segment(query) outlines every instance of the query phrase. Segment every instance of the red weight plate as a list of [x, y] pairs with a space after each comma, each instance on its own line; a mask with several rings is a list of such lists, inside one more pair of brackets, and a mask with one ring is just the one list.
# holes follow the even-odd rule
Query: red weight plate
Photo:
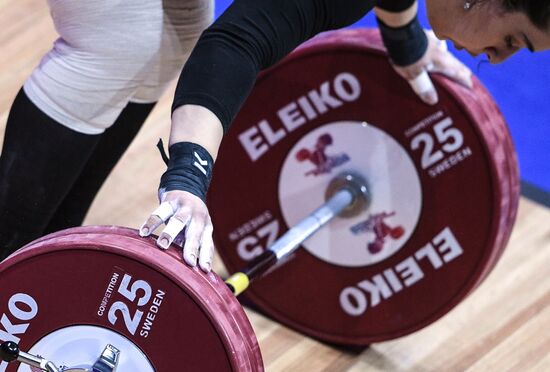
[[[0, 341], [12, 340], [20, 343], [21, 348], [51, 359], [59, 366], [74, 367], [91, 366], [108, 342], [122, 351], [118, 372], [148, 371], [263, 371], [263, 366], [256, 338], [243, 309], [221, 279], [215, 274], [204, 274], [200, 270], [189, 268], [181, 262], [181, 254], [171, 247], [166, 253], [157, 249], [154, 238], [140, 238], [134, 230], [115, 227], [87, 227], [67, 230], [37, 240], [11, 256], [0, 265], [1, 286], [0, 297], [0, 313], [3, 317]], [[15, 371], [17, 367], [0, 364], [0, 370]]]
[[[373, 199], [369, 210], [354, 219], [337, 219], [304, 243], [288, 262], [256, 282], [246, 294], [262, 311], [283, 323], [304, 333], [329, 342], [362, 345], [405, 335], [429, 324], [449, 311], [480, 283], [494, 265], [507, 243], [516, 213], [518, 197], [517, 164], [505, 122], [490, 96], [476, 78], [472, 91], [437, 75], [433, 76], [441, 101], [435, 106], [422, 104], [405, 81], [395, 74], [382, 50], [378, 32], [370, 30], [347, 30], [328, 33], [306, 44], [276, 66], [262, 74], [222, 145], [209, 195], [217, 246], [230, 271], [236, 271], [322, 201], [322, 196], [333, 177], [344, 170], [359, 173], [367, 180]], [[235, 166], [239, 167], [239, 176], [235, 177]]]
[[477, 113], [478, 117], [483, 118], [481, 122], [485, 124], [480, 129], [489, 142], [493, 142], [489, 146], [494, 149], [494, 157], [496, 162], [500, 163], [498, 168], [502, 170], [502, 174], [501, 185], [503, 189], [501, 201], [502, 215], [507, 214], [508, 218], [501, 218], [502, 230], [508, 233], [499, 236], [500, 239], [496, 242], [494, 254], [489, 261], [484, 274], [479, 279], [485, 278], [495, 266], [503, 253], [510, 237], [517, 213], [520, 195], [520, 186], [519, 171], [516, 153], [508, 127], [504, 124], [501, 113], [489, 94], [486, 90], [476, 90], [475, 94], [471, 99], [483, 102], [483, 106], [471, 104], [471, 110], [479, 110], [480, 106], [484, 109]]

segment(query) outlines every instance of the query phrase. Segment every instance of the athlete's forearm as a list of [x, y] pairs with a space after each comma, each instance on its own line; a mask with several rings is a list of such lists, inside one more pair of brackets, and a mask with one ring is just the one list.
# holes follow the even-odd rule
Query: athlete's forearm
[[172, 123], [170, 135], [170, 145], [179, 142], [190, 142], [195, 143], [203, 147], [207, 150], [215, 161], [221, 141], [223, 135], [223, 131], [221, 123], [217, 116], [210, 110], [202, 106], [189, 104], [178, 107], [172, 114]]
[[[184, 68], [177, 86], [173, 109], [186, 105], [198, 105], [204, 107], [217, 117], [225, 130], [226, 130], [253, 87], [256, 77], [261, 70], [271, 66], [284, 57], [300, 44], [320, 32], [349, 25], [359, 19], [374, 6], [375, 1], [341, 0], [235, 0], [225, 13], [208, 29], [204, 32]], [[202, 127], [203, 123], [188, 117], [181, 120], [176, 120], [174, 125], [185, 122], [184, 126], [198, 125]], [[212, 135], [213, 140], [218, 135]], [[178, 134], [175, 138], [182, 138]]]
[[393, 1], [387, 0], [381, 0], [375, 10], [382, 37], [390, 58], [395, 65], [402, 67], [412, 65], [421, 59], [424, 55], [428, 47], [428, 41], [425, 33], [417, 18], [417, 14], [418, 8], [416, 0]]

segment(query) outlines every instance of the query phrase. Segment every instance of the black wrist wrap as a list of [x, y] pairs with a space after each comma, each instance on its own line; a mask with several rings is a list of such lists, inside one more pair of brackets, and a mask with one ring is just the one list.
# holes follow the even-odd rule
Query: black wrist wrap
[[161, 178], [159, 189], [162, 192], [176, 190], [186, 191], [192, 193], [206, 202], [206, 195], [212, 176], [213, 160], [207, 150], [197, 144], [188, 142], [180, 142], [174, 144], [169, 147], [169, 151], [170, 157], [168, 163], [168, 168]]
[[416, 16], [411, 22], [403, 26], [397, 28], [389, 27], [377, 18], [377, 20], [382, 37], [390, 58], [395, 65], [400, 66], [406, 66], [415, 63], [423, 56], [427, 49], [428, 45], [427, 37], [422, 27], [419, 22]]

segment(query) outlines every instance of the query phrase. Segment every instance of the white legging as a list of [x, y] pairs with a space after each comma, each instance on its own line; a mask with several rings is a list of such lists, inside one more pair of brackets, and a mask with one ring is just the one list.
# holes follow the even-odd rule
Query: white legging
[[213, 0], [49, 0], [53, 21], [60, 36], [24, 85], [24, 89], [30, 100], [49, 116], [58, 122], [76, 131], [87, 134], [99, 134], [112, 125], [127, 102], [148, 103], [157, 101], [166, 87], [178, 74], [202, 31], [213, 21]]

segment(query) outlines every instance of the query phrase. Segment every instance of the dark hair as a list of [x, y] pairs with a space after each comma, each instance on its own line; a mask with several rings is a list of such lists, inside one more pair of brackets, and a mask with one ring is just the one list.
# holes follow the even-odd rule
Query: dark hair
[[546, 0], [502, 0], [505, 9], [509, 11], [519, 11], [525, 13], [533, 24], [540, 29], [547, 30], [550, 23], [550, 1]]

